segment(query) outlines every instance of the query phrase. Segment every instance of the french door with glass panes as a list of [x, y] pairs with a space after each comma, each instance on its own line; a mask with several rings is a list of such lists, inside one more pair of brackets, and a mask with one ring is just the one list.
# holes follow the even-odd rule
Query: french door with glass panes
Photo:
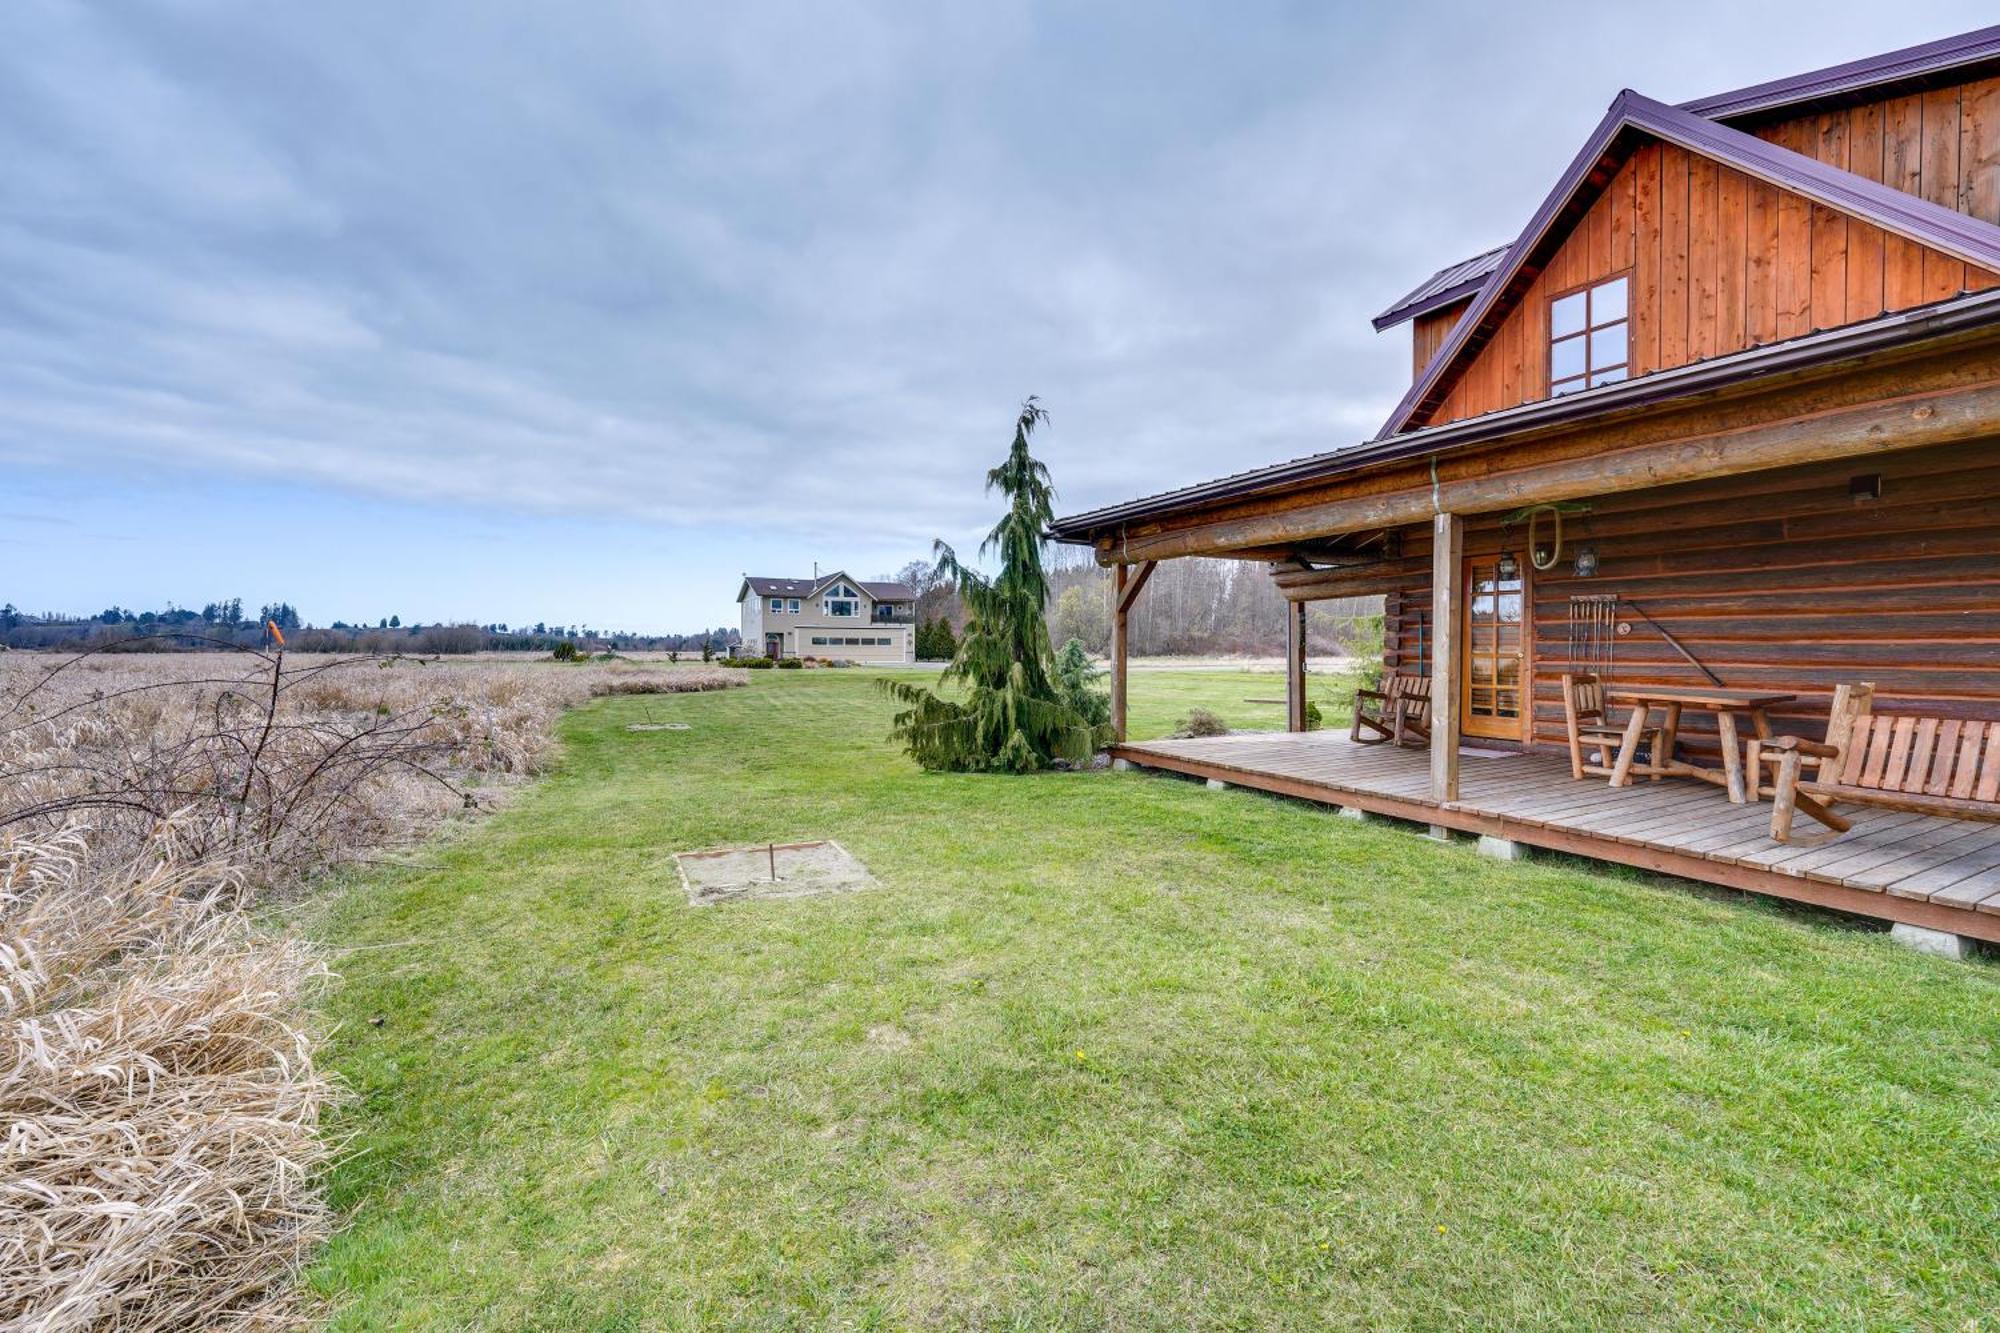
[[1461, 732], [1469, 736], [1524, 741], [1532, 705], [1528, 656], [1526, 564], [1512, 557], [1474, 556], [1465, 562]]

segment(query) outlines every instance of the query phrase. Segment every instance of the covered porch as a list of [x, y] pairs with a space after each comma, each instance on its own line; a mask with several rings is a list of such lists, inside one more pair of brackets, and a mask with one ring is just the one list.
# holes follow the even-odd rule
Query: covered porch
[[1632, 866], [1991, 942], [2000, 942], [2000, 825], [1878, 809], [1852, 808], [1853, 828], [1809, 845], [1772, 842], [1768, 802], [1731, 805], [1711, 784], [1671, 779], [1613, 788], [1600, 778], [1573, 780], [1566, 758], [1545, 753], [1460, 746], [1456, 800], [1435, 797], [1430, 753], [1387, 745], [1360, 745], [1335, 732], [1256, 733], [1120, 744], [1112, 753], [1131, 764]]

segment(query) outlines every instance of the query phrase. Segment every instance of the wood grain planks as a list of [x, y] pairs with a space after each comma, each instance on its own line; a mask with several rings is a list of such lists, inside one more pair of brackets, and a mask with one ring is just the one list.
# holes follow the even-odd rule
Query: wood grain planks
[[[1649, 141], [1639, 145], [1583, 210], [1512, 312], [1500, 318], [1489, 341], [1455, 370], [1442, 407], [1420, 422], [1461, 419], [1547, 396], [1545, 306], [1551, 296], [1626, 270], [1633, 274], [1633, 373], [1643, 374], [1855, 322], [2000, 284], [2000, 277], [1677, 147]], [[1989, 78], [1767, 124], [1755, 132], [1774, 144], [1941, 205], [2000, 224], [2000, 78]]]
[[[1501, 759], [1465, 758], [1457, 801], [1444, 805], [1429, 800], [1429, 761], [1423, 751], [1357, 746], [1338, 733], [1257, 733], [1120, 746], [1117, 754], [1137, 762], [1336, 804], [1353, 804], [1406, 818], [1506, 836], [1757, 891], [1774, 892], [1898, 919], [2000, 939], [2000, 826], [1912, 813], [1848, 808], [1855, 821], [1849, 833], [1805, 846], [1773, 843], [1768, 837], [1769, 804], [1732, 805], [1709, 784], [1670, 780], [1614, 790], [1599, 779], [1572, 781], [1566, 759], [1531, 753]], [[1812, 886], [1822, 886], [1842, 897], [1815, 899]], [[1919, 729], [1911, 726], [1906, 772]]]

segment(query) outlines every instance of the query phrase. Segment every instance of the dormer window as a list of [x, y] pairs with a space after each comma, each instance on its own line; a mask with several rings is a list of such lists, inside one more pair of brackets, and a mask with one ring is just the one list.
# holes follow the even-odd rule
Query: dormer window
[[843, 617], [852, 617], [859, 614], [859, 594], [851, 587], [843, 583], [838, 583], [827, 588], [823, 601], [823, 610], [828, 616]]
[[1627, 379], [1630, 371], [1629, 277], [1622, 276], [1556, 297], [1549, 308], [1550, 346], [1549, 377], [1551, 398]]

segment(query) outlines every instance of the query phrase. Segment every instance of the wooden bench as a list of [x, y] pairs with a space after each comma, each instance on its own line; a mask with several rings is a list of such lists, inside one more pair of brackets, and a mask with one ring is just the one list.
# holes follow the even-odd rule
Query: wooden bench
[[[1915, 715], [1872, 716], [1873, 685], [1865, 684], [1838, 688], [1824, 742], [1787, 735], [1749, 743], [1747, 766], [1762, 796], [1768, 790], [1773, 799], [1771, 838], [1789, 843], [1795, 813], [1803, 812], [1836, 833], [1848, 830], [1852, 822], [1832, 812], [1832, 804], [1843, 801], [1902, 811], [2000, 823], [2000, 724]], [[1761, 780], [1767, 766], [1776, 771], [1768, 789]]]
[[1355, 693], [1350, 739], [1360, 744], [1378, 744], [1386, 741], [1398, 746], [1428, 744], [1430, 733], [1431, 678], [1397, 674], [1388, 678], [1385, 690], [1358, 689]]

